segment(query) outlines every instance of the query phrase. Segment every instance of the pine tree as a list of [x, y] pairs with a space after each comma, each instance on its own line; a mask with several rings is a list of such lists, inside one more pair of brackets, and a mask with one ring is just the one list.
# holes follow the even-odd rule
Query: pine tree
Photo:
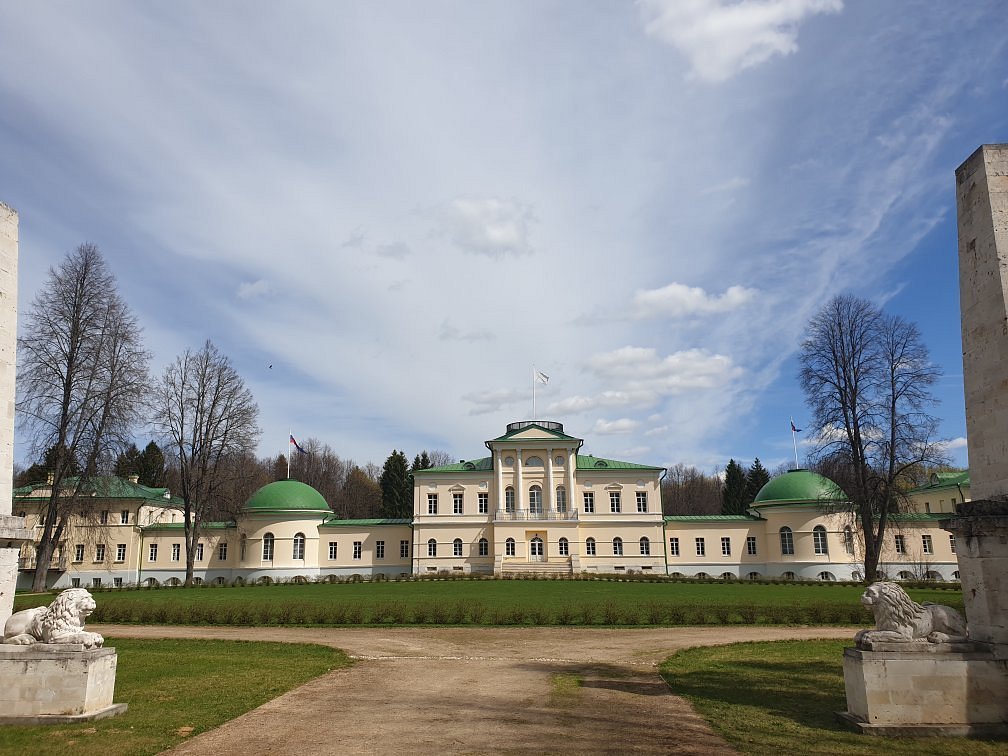
[[379, 480], [382, 496], [381, 515], [386, 518], [409, 518], [412, 513], [412, 492], [413, 488], [412, 479], [407, 464], [405, 453], [394, 449], [385, 462]]
[[732, 458], [725, 469], [725, 477], [723, 493], [723, 506], [722, 510], [723, 514], [738, 515], [745, 514], [746, 509], [747, 473], [746, 469]]
[[138, 456], [136, 473], [140, 484], [151, 487], [161, 488], [165, 486], [166, 477], [165, 460], [162, 449], [152, 440]]
[[768, 472], [757, 457], [755, 459], [746, 476], [745, 497], [745, 505], [747, 506], [752, 503], [759, 492], [766, 483], [770, 481], [770, 476]]
[[139, 475], [139, 461], [141, 456], [141, 452], [135, 444], [131, 443], [123, 452], [118, 455], [114, 469], [114, 474], [121, 478], [127, 478], [132, 475]]

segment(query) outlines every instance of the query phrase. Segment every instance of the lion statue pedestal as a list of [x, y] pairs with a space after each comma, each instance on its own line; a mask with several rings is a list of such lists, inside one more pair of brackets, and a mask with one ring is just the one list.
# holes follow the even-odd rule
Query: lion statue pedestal
[[863, 733], [905, 736], [1003, 734], [1008, 715], [1008, 701], [998, 694], [1005, 670], [1005, 662], [994, 660], [989, 650], [969, 640], [965, 619], [951, 607], [915, 603], [897, 583], [879, 582], [868, 586], [860, 601], [874, 613], [876, 629], [861, 630], [855, 636], [856, 647], [844, 650], [843, 667], [848, 711], [836, 714], [840, 720]]
[[102, 718], [125, 712], [127, 705], [113, 703], [117, 657], [114, 648], [103, 648], [104, 639], [100, 634], [84, 631], [84, 620], [96, 607], [89, 591], [73, 587], [62, 592], [50, 606], [26, 610], [12, 615], [5, 624], [3, 642], [0, 646], [0, 724], [62, 723]]

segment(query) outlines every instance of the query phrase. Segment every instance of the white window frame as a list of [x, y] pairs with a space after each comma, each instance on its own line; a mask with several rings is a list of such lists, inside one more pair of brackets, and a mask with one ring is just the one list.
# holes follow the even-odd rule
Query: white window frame
[[262, 561], [267, 562], [272, 562], [274, 558], [275, 538], [271, 532], [264, 534], [262, 542]]
[[121, 543], [116, 545], [116, 562], [121, 563], [125, 562], [126, 558], [127, 548], [127, 544]]
[[357, 560], [362, 560], [362, 553], [363, 541], [353, 541], [353, 548], [352, 559]]
[[555, 506], [558, 513], [567, 513], [567, 505], [566, 488], [562, 485], [555, 488]]
[[904, 535], [900, 534], [894, 534], [894, 545], [895, 553], [901, 555], [906, 554], [906, 548], [905, 539]]
[[585, 491], [587, 492], [583, 492], [583, 511], [586, 513], [595, 513], [594, 498], [594, 492]]
[[679, 537], [669, 537], [669, 544], [670, 556], [674, 556], [676, 557], [680, 556], [680, 548]]
[[196, 544], [195, 561], [203, 561], [204, 545], [201, 541]]
[[561, 537], [558, 541], [558, 552], [559, 556], [569, 556], [569, 542], [567, 538]]
[[648, 511], [647, 491], [637, 491], [636, 495], [637, 513], [647, 513]]
[[338, 553], [338, 541], [329, 541], [329, 560], [336, 560]]
[[749, 535], [746, 539], [746, 545], [747, 555], [757, 555], [758, 549], [757, 537], [753, 535]]
[[817, 555], [828, 555], [828, 539], [827, 532], [824, 526], [818, 525], [813, 528], [813, 537], [814, 553]]
[[639, 541], [640, 547], [640, 554], [643, 556], [650, 556], [650, 541], [648, 537], [642, 536]]
[[516, 540], [513, 538], [508, 538], [505, 542], [505, 556], [513, 557], [516, 556]]
[[151, 543], [149, 545], [148, 562], [156, 562], [158, 553], [158, 543]]
[[543, 514], [543, 500], [541, 487], [537, 485], [532, 485], [529, 489], [529, 512], [535, 514]]
[[596, 556], [597, 552], [597, 547], [595, 538], [590, 537], [586, 539], [585, 547], [586, 545], [586, 556]]
[[478, 498], [478, 510], [479, 514], [488, 514], [489, 498], [489, 494], [484, 492], [480, 492], [477, 494]]
[[427, 494], [428, 508], [427, 515], [438, 515], [438, 494], [434, 493], [435, 494]]
[[171, 544], [172, 548], [171, 555], [171, 561], [180, 561], [181, 549], [181, 544], [176, 543]]
[[617, 536], [612, 539], [613, 556], [623, 556], [623, 542], [621, 538]]
[[95, 557], [94, 561], [99, 563], [105, 561], [106, 553], [106, 546], [103, 542], [95, 545]]
[[385, 540], [377, 540], [375, 543], [375, 560], [385, 560]]
[[478, 555], [481, 557], [487, 557], [489, 554], [489, 542], [487, 538], [481, 537], [478, 542]]
[[455, 492], [453, 495], [453, 514], [458, 515], [464, 514], [464, 494], [460, 492]]
[[437, 544], [436, 540], [432, 538], [428, 540], [427, 544], [428, 550], [428, 557], [437, 557]]
[[400, 559], [408, 559], [410, 555], [410, 540], [400, 540]]
[[929, 534], [922, 534], [922, 544], [923, 554], [930, 555], [934, 553], [933, 542], [932, 536]]
[[510, 486], [505, 488], [504, 495], [504, 511], [512, 514], [515, 510], [515, 495], [514, 488]]
[[129, 515], [130, 513], [128, 509], [126, 510], [121, 510], [120, 524], [129, 524]]
[[731, 541], [730, 537], [721, 537], [721, 548], [723, 556], [731, 556]]
[[610, 505], [610, 513], [621, 513], [621, 491], [609, 491]]
[[695, 537], [695, 547], [697, 556], [705, 556], [705, 537]]
[[217, 551], [218, 561], [227, 561], [227, 555], [228, 545], [227, 541], [220, 541], [218, 544]]
[[453, 541], [453, 557], [463, 557], [463, 548], [464, 544], [461, 538], [455, 538]]
[[305, 557], [305, 541], [306, 541], [304, 533], [299, 532], [294, 535], [292, 546], [292, 559], [299, 561], [303, 561]]
[[793, 532], [791, 528], [786, 526], [780, 528], [779, 532], [781, 551], [782, 556], [793, 556], [795, 552], [794, 549], [794, 543]]
[[74, 562], [83, 562], [85, 555], [85, 544], [75, 544]]

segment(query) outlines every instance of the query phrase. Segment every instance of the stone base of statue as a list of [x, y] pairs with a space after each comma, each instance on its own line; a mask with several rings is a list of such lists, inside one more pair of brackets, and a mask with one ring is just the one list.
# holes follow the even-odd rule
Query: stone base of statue
[[978, 643], [880, 642], [870, 643], [871, 649], [849, 648], [844, 650], [843, 667], [848, 711], [836, 714], [841, 722], [862, 733], [892, 736], [1007, 736], [1008, 730], [1008, 661], [996, 658], [989, 647]]
[[81, 644], [54, 644], [36, 643], [24, 646], [0, 644], [0, 724], [31, 724], [64, 723], [104, 718], [126, 712], [127, 704], [113, 704], [117, 656], [114, 648], [85, 649]]

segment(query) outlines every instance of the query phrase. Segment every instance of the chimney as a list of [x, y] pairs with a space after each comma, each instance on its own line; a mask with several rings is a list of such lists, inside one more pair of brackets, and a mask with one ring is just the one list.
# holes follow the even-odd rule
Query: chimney
[[127, 478], [130, 483], [135, 485], [139, 483], [139, 478], [138, 474], [132, 474], [128, 476], [127, 477]]

